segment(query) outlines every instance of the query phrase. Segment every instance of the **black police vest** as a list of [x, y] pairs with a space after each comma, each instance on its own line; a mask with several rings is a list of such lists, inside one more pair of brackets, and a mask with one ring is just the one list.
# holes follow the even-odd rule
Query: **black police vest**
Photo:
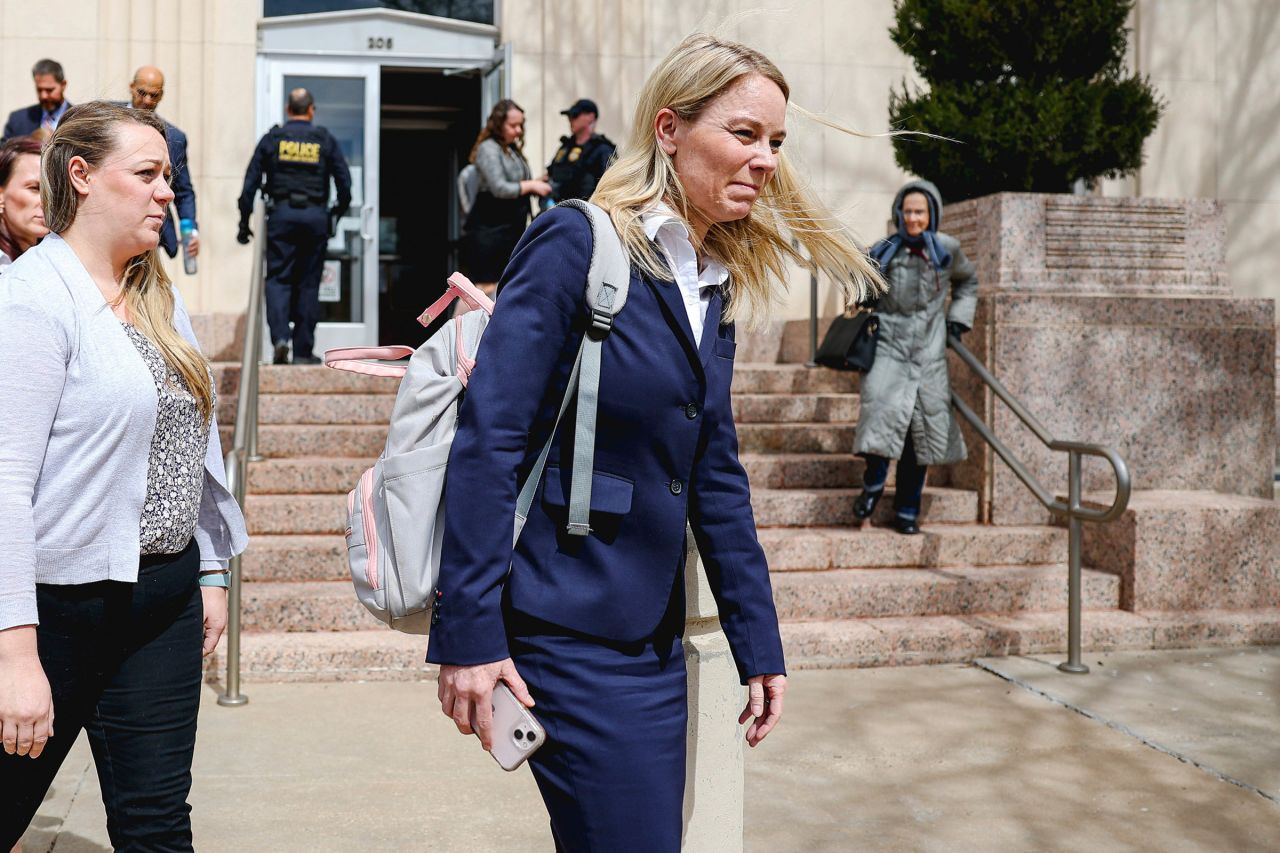
[[269, 135], [271, 142], [271, 162], [267, 185], [267, 194], [277, 201], [291, 202], [297, 204], [324, 205], [329, 197], [329, 166], [324, 146], [330, 135], [322, 128], [310, 126], [305, 128], [295, 127], [274, 127]]
[[562, 137], [562, 143], [547, 171], [558, 200], [581, 197], [582, 180], [586, 173], [586, 167], [600, 145], [612, 145], [607, 138], [601, 135], [594, 135], [580, 146], [572, 137]]

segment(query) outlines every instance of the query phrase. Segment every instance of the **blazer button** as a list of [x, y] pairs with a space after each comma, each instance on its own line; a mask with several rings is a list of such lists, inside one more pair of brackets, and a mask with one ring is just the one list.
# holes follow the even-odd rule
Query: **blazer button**
[[686, 416], [689, 420], [693, 420], [697, 418], [699, 413], [698, 407], [696, 403], [689, 403], [685, 409]]
[[670, 490], [672, 494], [678, 496], [683, 492], [684, 486], [681, 480], [676, 479], [671, 481], [670, 486]]

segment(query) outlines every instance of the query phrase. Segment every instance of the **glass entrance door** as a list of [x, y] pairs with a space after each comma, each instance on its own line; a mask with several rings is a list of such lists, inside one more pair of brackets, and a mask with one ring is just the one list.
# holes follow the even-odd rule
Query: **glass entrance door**
[[[302, 86], [310, 91], [316, 104], [315, 124], [326, 128], [336, 139], [346, 158], [352, 177], [352, 205], [339, 221], [327, 245], [320, 294], [320, 320], [316, 332], [316, 355], [332, 347], [377, 345], [378, 330], [378, 220], [380, 88], [380, 68], [378, 64], [339, 58], [310, 60], [274, 59], [266, 61], [267, 98], [259, 105], [259, 134], [284, 121], [284, 106], [289, 92]], [[331, 184], [329, 207], [335, 203], [336, 195]]]

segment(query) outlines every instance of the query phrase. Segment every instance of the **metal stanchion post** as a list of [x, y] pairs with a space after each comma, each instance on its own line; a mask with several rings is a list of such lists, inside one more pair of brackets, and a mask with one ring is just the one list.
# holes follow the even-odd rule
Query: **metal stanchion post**
[[810, 315], [809, 322], [810, 344], [810, 358], [805, 365], [808, 369], [818, 367], [816, 360], [818, 345], [818, 282], [816, 271], [811, 269], [810, 280]]
[[1081, 508], [1082, 490], [1081, 454], [1073, 449], [1069, 454], [1069, 492], [1068, 496], [1069, 516], [1069, 613], [1068, 636], [1068, 660], [1058, 666], [1061, 671], [1080, 674], [1089, 673], [1089, 667], [1081, 662], [1082, 628], [1082, 565], [1082, 520], [1078, 514]]
[[[237, 555], [231, 559], [229, 566], [231, 575], [228, 593], [228, 618], [226, 651], [227, 655], [224, 691], [217, 699], [219, 706], [238, 706], [246, 704], [249, 699], [240, 692], [241, 589], [241, 557]], [[227, 473], [229, 490], [234, 494], [245, 473], [243, 458], [234, 448], [228, 455]]]
[[[260, 236], [254, 250], [239, 380], [236, 421], [231, 450], [224, 456], [228, 489], [242, 508], [245, 502], [245, 491], [249, 461], [261, 461], [258, 451], [258, 380], [262, 338], [263, 288], [264, 284], [265, 216], [263, 205], [260, 200], [255, 207], [255, 225]], [[242, 607], [242, 582], [241, 559], [236, 555], [229, 562], [231, 584], [228, 593], [227, 660], [224, 693], [218, 697], [219, 705], [238, 706], [246, 704], [248, 700], [240, 691]]]

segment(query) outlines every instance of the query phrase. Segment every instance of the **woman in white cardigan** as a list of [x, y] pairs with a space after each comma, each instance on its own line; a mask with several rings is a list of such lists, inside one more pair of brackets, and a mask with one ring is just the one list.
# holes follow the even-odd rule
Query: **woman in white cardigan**
[[17, 843], [81, 728], [89, 733], [114, 849], [192, 850], [189, 793], [203, 655], [211, 653], [226, 623], [226, 561], [247, 545], [243, 517], [223, 484], [211, 373], [195, 342], [187, 314], [154, 253], [171, 193], [164, 123], [151, 114], [96, 101], [69, 109], [42, 153], [42, 197], [50, 236], [13, 263], [0, 281], [0, 651], [0, 851]]

